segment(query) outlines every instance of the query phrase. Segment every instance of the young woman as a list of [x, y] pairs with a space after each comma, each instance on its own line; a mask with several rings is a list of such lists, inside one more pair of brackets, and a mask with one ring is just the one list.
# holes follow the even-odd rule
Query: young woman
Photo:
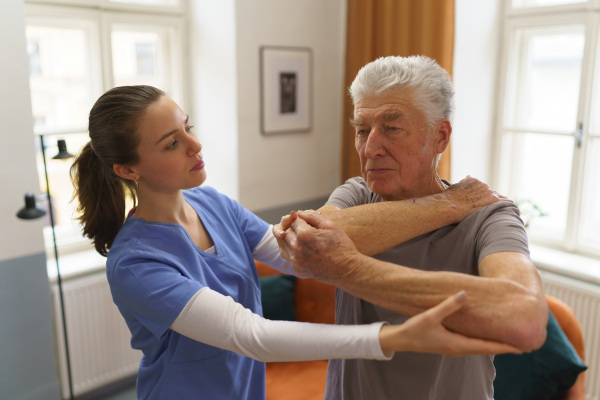
[[[93, 240], [96, 250], [107, 258], [107, 275], [113, 297], [131, 332], [131, 347], [142, 350], [143, 356], [139, 369], [137, 390], [139, 399], [265, 399], [265, 361], [290, 361], [337, 358], [357, 358], [390, 359], [394, 351], [424, 351], [450, 354], [518, 352], [511, 346], [467, 338], [445, 330], [440, 321], [461, 307], [465, 294], [461, 293], [402, 325], [392, 326], [381, 323], [363, 326], [341, 326], [265, 320], [261, 316], [259, 280], [254, 265], [255, 258], [286, 273], [294, 272], [280, 257], [270, 226], [234, 201], [208, 187], [198, 187], [207, 179], [202, 148], [193, 132], [188, 116], [160, 90], [147, 86], [128, 86], [111, 89], [97, 100], [89, 115], [90, 140], [75, 161], [71, 170], [84, 234]], [[125, 217], [128, 191], [137, 206]]]

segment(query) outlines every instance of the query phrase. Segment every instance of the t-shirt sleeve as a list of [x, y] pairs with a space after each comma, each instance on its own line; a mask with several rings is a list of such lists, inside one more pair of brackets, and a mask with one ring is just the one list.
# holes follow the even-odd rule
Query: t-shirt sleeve
[[519, 210], [517, 206], [511, 203], [505, 202], [498, 202], [486, 208], [486, 212], [481, 214], [483, 219], [476, 237], [476, 250], [479, 263], [487, 255], [498, 252], [518, 252], [529, 256], [529, 251], [527, 234], [520, 216]]
[[342, 185], [335, 189], [326, 203], [326, 205], [332, 205], [342, 209], [364, 204], [374, 203], [382, 200], [377, 195], [370, 191], [363, 179], [359, 177], [355, 177], [349, 179]]
[[118, 263], [110, 275], [112, 295], [115, 303], [120, 309], [124, 310], [151, 332], [155, 337], [159, 338], [165, 333], [187, 303], [197, 291], [204, 287], [201, 282], [192, 279], [179, 272], [177, 268], [165, 253], [165, 259], [161, 259], [161, 255], [155, 250], [151, 252], [138, 249], [129, 255], [124, 256]]
[[269, 228], [269, 224], [253, 213], [245, 208], [238, 202], [226, 196], [215, 191], [215, 193], [219, 196], [220, 200], [226, 203], [227, 208], [231, 211], [234, 217], [237, 221], [242, 234], [245, 237], [251, 252], [261, 240]]

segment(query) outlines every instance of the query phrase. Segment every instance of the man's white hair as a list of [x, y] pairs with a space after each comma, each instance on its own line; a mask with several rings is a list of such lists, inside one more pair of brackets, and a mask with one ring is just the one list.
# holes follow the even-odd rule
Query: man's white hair
[[379, 94], [391, 89], [410, 89], [413, 94], [413, 106], [424, 113], [427, 123], [430, 128], [434, 127], [440, 119], [452, 120], [454, 109], [454, 89], [448, 73], [432, 59], [419, 55], [406, 57], [392, 56], [382, 57], [362, 67], [348, 90], [355, 105], [364, 95]]

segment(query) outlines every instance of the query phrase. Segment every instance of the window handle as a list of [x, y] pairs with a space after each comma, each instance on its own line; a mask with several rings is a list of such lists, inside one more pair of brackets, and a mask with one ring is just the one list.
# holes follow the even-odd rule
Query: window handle
[[575, 137], [576, 141], [576, 144], [578, 148], [581, 148], [583, 139], [583, 124], [584, 123], [580, 122], [577, 130], [571, 134]]

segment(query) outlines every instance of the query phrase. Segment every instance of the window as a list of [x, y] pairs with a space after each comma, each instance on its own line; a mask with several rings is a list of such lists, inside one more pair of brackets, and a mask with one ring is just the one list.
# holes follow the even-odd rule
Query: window
[[501, 76], [501, 97], [497, 130], [498, 134], [499, 154], [497, 166], [499, 188], [518, 202], [530, 202], [547, 214], [533, 219], [528, 229], [531, 242], [585, 255], [600, 256], [600, 207], [598, 183], [600, 179], [600, 66], [599, 35], [600, 29], [600, 2], [580, 0], [513, 0], [507, 3], [504, 20], [505, 45], [503, 50]]
[[[49, 183], [55, 217], [56, 236], [60, 256], [92, 249], [91, 244], [81, 236], [81, 229], [76, 220], [76, 204], [71, 201], [73, 190], [69, 175], [70, 161], [52, 160], [53, 155], [58, 152], [57, 139], [65, 139], [69, 152], [76, 154], [89, 139], [87, 133], [87, 118], [94, 101], [105, 91], [117, 85], [144, 84], [156, 86], [170, 94], [178, 103], [183, 104], [183, 84], [184, 20], [181, 0], [38, 0], [26, 3], [26, 32], [29, 61], [31, 97], [38, 168], [41, 192], [46, 194], [46, 183], [41, 148], [43, 139]], [[48, 259], [54, 259], [54, 249], [49, 225], [44, 231]]]

